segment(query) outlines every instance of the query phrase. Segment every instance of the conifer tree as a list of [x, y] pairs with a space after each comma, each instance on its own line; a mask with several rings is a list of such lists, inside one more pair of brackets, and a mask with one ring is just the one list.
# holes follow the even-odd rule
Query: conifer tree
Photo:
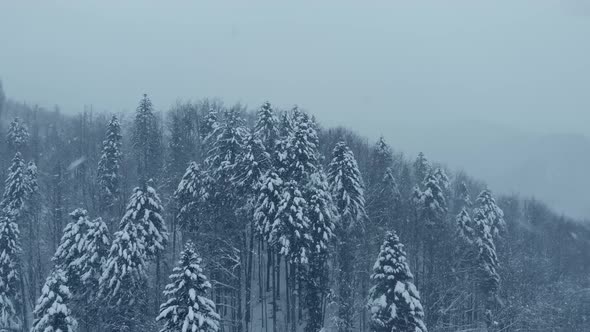
[[361, 175], [355, 158], [352, 152], [344, 142], [339, 142], [334, 149], [332, 155], [332, 160], [328, 169], [328, 179], [335, 204], [341, 217], [341, 223], [340, 227], [347, 228], [354, 226], [364, 227], [362, 223], [366, 214], [365, 210], [364, 187]]
[[9, 172], [5, 182], [4, 194], [0, 203], [0, 209], [4, 210], [12, 215], [16, 218], [17, 222], [24, 213], [26, 202], [30, 192], [32, 191], [28, 180], [26, 167], [20, 152], [17, 152], [8, 171]]
[[500, 277], [497, 271], [499, 265], [490, 225], [489, 224], [484, 211], [480, 209], [475, 209], [473, 221], [474, 227], [474, 243], [478, 254], [477, 258], [478, 274], [478, 283], [482, 292], [488, 296], [492, 296], [496, 294], [499, 288]]
[[287, 258], [290, 263], [297, 264], [306, 264], [308, 260], [307, 254], [311, 237], [309, 233], [309, 220], [307, 216], [304, 212], [307, 204], [299, 187], [296, 181], [292, 180], [284, 184], [282, 195], [281, 202], [278, 208], [277, 217], [271, 227], [269, 240], [271, 244], [276, 245], [279, 253]]
[[163, 251], [168, 239], [168, 232], [162, 216], [163, 208], [160, 199], [155, 190], [149, 183], [135, 188], [127, 206], [126, 212], [120, 224], [132, 223], [137, 225], [141, 232], [141, 239], [144, 243], [144, 248], [148, 258], [151, 259], [156, 257]]
[[153, 106], [151, 101], [145, 93], [137, 108], [133, 128], [133, 147], [136, 155], [139, 177], [144, 181], [148, 179], [155, 179], [159, 172], [161, 166], [162, 156], [162, 133], [160, 128], [158, 119], [154, 113]]
[[370, 289], [368, 306], [371, 314], [372, 326], [372, 331], [380, 332], [401, 331], [423, 332], [427, 331], [424, 321], [424, 312], [420, 300], [420, 296], [413, 282], [413, 276], [407, 263], [405, 251], [397, 235], [393, 232], [387, 232], [386, 237], [374, 266], [371, 278], [375, 285]]
[[306, 113], [300, 112], [295, 118], [294, 128], [292, 134], [287, 138], [288, 142], [285, 160], [284, 158], [285, 173], [284, 177], [294, 180], [303, 185], [309, 180], [309, 176], [317, 170], [319, 155], [317, 143], [318, 143], [318, 138], [314, 127]]
[[333, 200], [340, 217], [337, 227], [338, 241], [338, 262], [340, 266], [338, 273], [338, 327], [340, 332], [348, 332], [352, 330], [354, 318], [354, 299], [353, 295], [354, 285], [354, 276], [353, 276], [355, 253], [353, 249], [356, 245], [358, 235], [362, 234], [364, 229], [365, 205], [363, 181], [354, 156], [352, 152], [344, 142], [339, 142], [333, 150], [332, 157], [328, 170], [328, 181]]
[[199, 165], [195, 162], [191, 162], [187, 168], [174, 194], [178, 207], [177, 219], [181, 230], [191, 233], [197, 230], [204, 209], [204, 204], [207, 198], [207, 183], [211, 182], [206, 172], [202, 171]]
[[160, 312], [156, 320], [163, 322], [165, 326], [159, 331], [164, 332], [192, 332], [196, 331], [205, 332], [215, 332], [220, 330], [220, 317], [217, 313], [215, 304], [208, 296], [211, 285], [204, 274], [201, 265], [201, 259], [190, 241], [185, 246], [184, 250], [181, 254], [180, 260], [170, 276], [170, 282], [166, 287], [163, 294], [169, 299], [160, 306]]
[[369, 181], [369, 186], [377, 187], [382, 179], [383, 179], [387, 170], [391, 168], [393, 161], [392, 151], [390, 147], [386, 142], [383, 136], [380, 137], [375, 146], [373, 147], [371, 155], [371, 169]]
[[18, 227], [15, 221], [15, 217], [11, 211], [0, 211], [0, 327], [4, 327], [9, 328], [18, 325], [20, 321], [19, 316], [21, 309], [22, 302], [21, 293], [20, 252], [21, 254], [20, 237]]
[[9, 125], [8, 131], [7, 138], [8, 145], [13, 152], [21, 152], [22, 154], [24, 148], [28, 145], [29, 139], [29, 133], [27, 128], [25, 124], [21, 122], [21, 121], [17, 116]]
[[422, 193], [422, 214], [424, 223], [428, 226], [434, 226], [439, 224], [443, 221], [444, 215], [447, 211], [447, 206], [445, 197], [442, 189], [439, 184], [439, 179], [433, 174], [427, 176], [424, 182], [424, 190]]
[[417, 158], [414, 163], [414, 175], [417, 182], [421, 184], [426, 178], [426, 176], [430, 174], [432, 166], [428, 160], [422, 152], [420, 152], [417, 157]]
[[120, 181], [121, 177], [120, 170], [120, 166], [122, 154], [120, 150], [122, 138], [120, 124], [117, 117], [113, 115], [107, 127], [105, 138], [102, 143], [102, 151], [97, 170], [97, 178], [100, 190], [100, 197], [103, 207], [109, 207], [119, 198], [120, 192]]
[[456, 196], [458, 197], [460, 203], [459, 204], [464, 207], [469, 208], [471, 207], [473, 203], [472, 202], [470, 193], [466, 183], [464, 181], [460, 182], [458, 187]]
[[260, 108], [257, 113], [257, 121], [254, 128], [254, 133], [255, 137], [259, 139], [263, 144], [268, 151], [273, 151], [279, 137], [279, 131], [278, 120], [270, 103], [266, 101]]
[[106, 263], [110, 247], [110, 234], [105, 222], [100, 217], [88, 223], [81, 258], [76, 262], [79, 265], [80, 279], [85, 288], [86, 293], [93, 293], [97, 291], [99, 284], [99, 280], [102, 273], [102, 268]]
[[481, 192], [477, 198], [477, 201], [479, 208], [484, 215], [490, 228], [491, 234], [495, 237], [499, 236], [506, 228], [506, 224], [504, 218], [504, 214], [501, 208], [497, 205], [495, 200], [490, 190], [485, 189]]
[[219, 124], [218, 113], [212, 109], [211, 109], [204, 118], [204, 119], [200, 128], [201, 139], [205, 141], [208, 141], [210, 136], [217, 128]]
[[62, 238], [53, 258], [57, 268], [64, 272], [67, 279], [69, 287], [75, 294], [82, 290], [80, 277], [81, 273], [80, 259], [84, 254], [86, 235], [87, 230], [90, 225], [87, 211], [83, 209], [77, 209], [70, 213], [72, 221], [68, 223], [64, 229]]
[[307, 189], [305, 193], [308, 203], [306, 214], [308, 215], [311, 238], [309, 252], [309, 265], [306, 277], [307, 292], [306, 295], [306, 304], [309, 314], [309, 319], [306, 325], [305, 332], [319, 332], [323, 327], [324, 310], [323, 305], [329, 290], [327, 265], [328, 255], [328, 247], [334, 236], [335, 229], [336, 213], [325, 174], [320, 170], [312, 175]]
[[65, 272], [58, 269], [50, 274], [47, 278], [40, 297], [37, 302], [34, 313], [35, 320], [32, 327], [31, 332], [77, 332], [77, 321], [72, 315], [70, 307], [70, 302], [72, 295], [67, 285], [68, 281]]
[[475, 231], [473, 228], [474, 226], [470, 216], [466, 208], [463, 208], [456, 218], [458, 233], [459, 237], [468, 243], [473, 243], [475, 235]]
[[270, 234], [273, 228], [273, 226], [278, 217], [279, 210], [282, 200], [282, 195], [283, 181], [276, 172], [270, 170], [262, 177], [260, 187], [258, 191], [255, 212], [254, 211], [255, 230], [260, 237], [266, 241], [270, 241]]
[[146, 267], [147, 261], [145, 244], [144, 229], [135, 218], [122, 218], [120, 226], [120, 230], [116, 232], [106, 261], [103, 268], [103, 272], [99, 280], [99, 295], [107, 306], [108, 311], [107, 324], [112, 331], [127, 331], [132, 330], [140, 324], [139, 316], [145, 308], [144, 296], [147, 283]]
[[240, 194], [244, 194], [247, 196], [254, 192], [259, 184], [260, 180], [270, 167], [270, 156], [266, 151], [265, 147], [260, 139], [256, 138], [255, 134], [250, 134], [246, 139], [246, 141], [243, 153], [238, 158], [237, 163], [235, 168], [234, 181], [239, 190]]

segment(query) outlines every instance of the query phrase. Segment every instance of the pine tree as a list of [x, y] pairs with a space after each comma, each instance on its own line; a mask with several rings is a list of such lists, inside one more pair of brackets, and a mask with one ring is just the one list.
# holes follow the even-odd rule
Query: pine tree
[[235, 168], [234, 182], [239, 189], [240, 193], [249, 196], [248, 194], [254, 192], [264, 174], [270, 169], [270, 156], [266, 151], [265, 147], [260, 139], [256, 138], [255, 134], [250, 134], [246, 140], [246, 142], [243, 153], [238, 158]]
[[328, 179], [333, 197], [339, 213], [341, 217], [341, 223], [340, 227], [347, 228], [355, 226], [363, 227], [362, 223], [366, 214], [365, 210], [364, 187], [361, 175], [355, 158], [352, 152], [344, 142], [339, 142], [333, 150], [332, 159], [328, 169]]
[[168, 300], [160, 306], [160, 312], [156, 320], [163, 322], [165, 326], [159, 331], [164, 332], [192, 332], [196, 331], [205, 332], [212, 332], [219, 331], [220, 327], [220, 316], [216, 313], [215, 303], [208, 296], [211, 285], [204, 274], [201, 265], [201, 259], [190, 241], [185, 246], [184, 250], [181, 254], [180, 260], [177, 267], [175, 267], [170, 277], [171, 282], [166, 287], [164, 293]]
[[475, 234], [473, 222], [466, 208], [463, 208], [456, 218], [458, 233], [459, 237], [468, 243], [473, 243]]
[[279, 210], [282, 200], [282, 195], [283, 181], [276, 172], [270, 170], [265, 174], [261, 180], [261, 184], [258, 190], [256, 206], [254, 214], [254, 219], [255, 223], [254, 228], [259, 236], [266, 241], [270, 241], [270, 234], [273, 228], [273, 225], [278, 217]]
[[474, 227], [474, 242], [478, 255], [477, 259], [478, 273], [478, 283], [481, 290], [486, 295], [491, 296], [495, 295], [499, 289], [500, 277], [497, 271], [499, 265], [495, 246], [493, 240], [492, 230], [489, 224], [484, 211], [480, 209], [475, 209], [473, 221]]
[[309, 220], [307, 216], [304, 212], [307, 204], [302, 194], [296, 181], [292, 180], [284, 184], [282, 194], [281, 202], [278, 208], [277, 217], [271, 227], [269, 239], [270, 243], [277, 246], [279, 254], [284, 255], [292, 264], [305, 264], [308, 260], [307, 254], [311, 237], [309, 233]]
[[212, 109], [211, 109], [205, 117], [200, 128], [201, 139], [205, 141], [208, 141], [211, 135], [217, 128], [219, 124], [218, 119], [218, 113]]
[[495, 200], [490, 190], [485, 189], [481, 192], [477, 198], [477, 202], [479, 207], [483, 213], [491, 230], [491, 234], [495, 237], [499, 236], [506, 228], [506, 224], [504, 218], [504, 214], [501, 208], [497, 205]]
[[163, 208], [159, 197], [154, 188], [147, 184], [143, 186], [135, 188], [127, 206], [121, 225], [132, 223], [136, 225], [141, 231], [140, 235], [148, 258], [154, 258], [162, 252], [168, 240], [168, 232], [164, 221], [162, 217]]
[[340, 216], [339, 223], [337, 227], [338, 241], [338, 261], [340, 265], [338, 273], [338, 327], [340, 332], [348, 332], [352, 330], [354, 318], [354, 299], [353, 295], [354, 285], [354, 265], [355, 254], [354, 249], [357, 245], [358, 237], [364, 231], [365, 206], [363, 182], [356, 161], [352, 152], [344, 142], [339, 142], [333, 150], [332, 157], [328, 170], [328, 180], [334, 203]]
[[202, 214], [207, 197], [207, 183], [212, 181], [208, 178], [208, 174], [202, 170], [196, 162], [191, 162], [185, 172], [174, 194], [177, 203], [178, 209], [177, 219], [181, 230], [191, 233], [197, 230]]
[[26, 205], [27, 199], [32, 190], [27, 176], [27, 172], [25, 164], [19, 151], [17, 152], [8, 171], [9, 171], [7, 178], [5, 181], [5, 187], [3, 197], [0, 203], [0, 208], [13, 215], [17, 221], [23, 216]]
[[7, 137], [7, 141], [11, 151], [16, 152], [23, 152], [23, 149], [28, 145], [29, 139], [29, 133], [27, 128], [25, 124], [21, 123], [21, 121], [17, 116], [9, 125]]
[[77, 331], [77, 321], [72, 315], [70, 307], [70, 301], [72, 298], [72, 294], [67, 286], [68, 282], [65, 272], [58, 269], [52, 273], [46, 280], [45, 284], [42, 289], [42, 293], [37, 302], [34, 313], [35, 320], [32, 327], [31, 332], [73, 332]]
[[145, 93], [137, 108], [133, 128], [133, 146], [138, 164], [138, 173], [143, 181], [150, 179], [154, 179], [159, 172], [161, 166], [162, 156], [162, 133], [160, 128], [158, 119], [154, 113], [153, 106], [151, 101]]
[[384, 177], [387, 170], [391, 168], [393, 161], [392, 151], [389, 145], [385, 141], [384, 137], [381, 136], [372, 150], [371, 157], [371, 169], [369, 181], [369, 186], [378, 186], [380, 182]]
[[53, 259], [57, 268], [64, 272], [68, 280], [68, 286], [74, 293], [78, 293], [82, 291], [80, 278], [81, 272], [81, 267], [79, 264], [81, 258], [84, 254], [86, 235], [87, 230], [90, 225], [87, 211], [83, 209], [75, 209], [70, 215], [72, 221], [68, 223], [64, 229], [60, 244], [55, 253]]
[[306, 277], [307, 292], [306, 295], [306, 304], [309, 314], [309, 318], [305, 330], [307, 332], [319, 332], [323, 327], [323, 304], [329, 290], [327, 265], [329, 245], [334, 236], [335, 229], [336, 213], [329, 189], [325, 174], [321, 170], [311, 176], [310, 182], [305, 194], [307, 198], [308, 204], [306, 213], [309, 217], [309, 222], [311, 238], [309, 253], [309, 265]]
[[424, 223], [428, 226], [432, 226], [439, 225], [443, 220], [444, 216], [447, 211], [447, 206], [445, 197], [438, 178], [432, 174], [427, 176], [424, 182], [424, 190], [422, 193], [422, 214]]
[[420, 152], [415, 162], [414, 163], [414, 175], [417, 182], [420, 183], [426, 179], [426, 176], [430, 174], [431, 170], [431, 166], [428, 160], [422, 152]]
[[263, 144], [268, 151], [273, 151], [279, 137], [279, 131], [278, 120], [270, 103], [266, 101], [260, 108], [257, 113], [257, 121], [254, 128], [254, 133], [255, 137], [259, 139]]
[[461, 181], [458, 187], [456, 196], [458, 197], [460, 204], [464, 207], [469, 208], [471, 207], [473, 203], [472, 202], [470, 193], [469, 189], [464, 181]]
[[120, 230], [115, 233], [108, 257], [104, 265], [102, 274], [99, 280], [99, 295], [106, 304], [109, 311], [106, 320], [112, 331], [127, 331], [132, 330], [141, 323], [139, 316], [145, 308], [143, 300], [147, 283], [146, 266], [147, 260], [143, 227], [133, 218], [123, 218], [121, 221]]
[[102, 143], [102, 151], [97, 170], [97, 178], [100, 190], [100, 197], [104, 207], [109, 207], [119, 198], [120, 192], [120, 183], [121, 177], [120, 170], [120, 166], [122, 154], [120, 150], [122, 137], [119, 121], [117, 117], [113, 115], [107, 127], [105, 138]]
[[97, 218], [88, 224], [81, 256], [76, 262], [79, 267], [80, 275], [80, 280], [85, 287], [86, 293], [91, 293], [96, 292], [99, 285], [99, 280], [102, 273], [102, 268], [106, 263], [110, 247], [110, 234], [106, 224], [101, 218]]
[[300, 112], [295, 118], [294, 129], [291, 135], [287, 139], [286, 159], [284, 160], [285, 172], [284, 177], [294, 180], [301, 184], [305, 184], [309, 180], [309, 176], [317, 171], [319, 157], [317, 132], [306, 113]]
[[21, 251], [19, 230], [15, 220], [15, 216], [10, 212], [4, 211], [0, 213], [0, 327], [10, 327], [16, 325], [20, 322], [19, 316], [21, 309], [22, 300], [20, 290], [21, 283], [20, 266], [20, 255]]
[[372, 279], [374, 286], [370, 289], [368, 306], [371, 314], [372, 326], [372, 331], [380, 332], [399, 331], [426, 332], [426, 327], [423, 321], [424, 314], [419, 294], [413, 282], [413, 278], [406, 260], [406, 253], [395, 232], [388, 232], [373, 269]]

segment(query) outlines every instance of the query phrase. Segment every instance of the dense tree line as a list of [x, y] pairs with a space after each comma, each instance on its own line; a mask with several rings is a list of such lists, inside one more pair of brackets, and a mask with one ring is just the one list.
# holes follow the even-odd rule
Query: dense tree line
[[590, 227], [556, 214], [539, 201], [511, 196], [494, 196], [483, 183], [429, 161], [423, 153], [413, 159], [393, 150], [382, 137], [374, 145], [346, 128], [323, 129], [309, 113], [300, 109], [278, 110], [266, 101], [254, 112], [241, 105], [226, 107], [222, 102], [209, 100], [174, 105], [168, 112], [156, 112], [147, 94], [142, 97], [134, 114], [108, 114], [87, 109], [76, 116], [14, 102], [0, 94], [2, 193], [0, 220], [0, 327], [37, 331], [321, 331], [456, 331], [474, 329], [505, 331], [584, 330], [590, 317]]

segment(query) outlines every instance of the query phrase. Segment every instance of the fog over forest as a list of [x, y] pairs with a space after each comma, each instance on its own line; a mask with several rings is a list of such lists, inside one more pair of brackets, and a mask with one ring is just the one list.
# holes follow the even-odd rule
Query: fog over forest
[[0, 1], [0, 214], [0, 331], [188, 331], [341, 332], [364, 331], [590, 331], [590, 127], [590, 2], [582, 0], [408, 1], [210, 1]]

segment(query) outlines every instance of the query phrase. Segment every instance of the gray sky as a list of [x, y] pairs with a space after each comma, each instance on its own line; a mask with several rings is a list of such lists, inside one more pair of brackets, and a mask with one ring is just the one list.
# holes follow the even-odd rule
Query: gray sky
[[[226, 102], [240, 101], [254, 107], [266, 100], [283, 107], [297, 104], [313, 112], [324, 124], [349, 126], [372, 138], [383, 133], [393, 144], [412, 151], [430, 149], [435, 157], [477, 171], [480, 166], [450, 154], [466, 154], [451, 141], [440, 140], [464, 129], [477, 136], [481, 124], [491, 133], [486, 139], [505, 132], [542, 134], [563, 133], [590, 134], [590, 0], [504, 0], [482, 1], [465, 0], [383, 1], [145, 1], [20, 1], [0, 0], [0, 74], [7, 95], [15, 99], [48, 106], [58, 104], [66, 111], [79, 111], [88, 103], [100, 110], [133, 110], [143, 92], [148, 92], [157, 107], [164, 110], [180, 98], [222, 97]], [[439, 132], [432, 139], [426, 133]], [[475, 137], [459, 137], [469, 141]]]

